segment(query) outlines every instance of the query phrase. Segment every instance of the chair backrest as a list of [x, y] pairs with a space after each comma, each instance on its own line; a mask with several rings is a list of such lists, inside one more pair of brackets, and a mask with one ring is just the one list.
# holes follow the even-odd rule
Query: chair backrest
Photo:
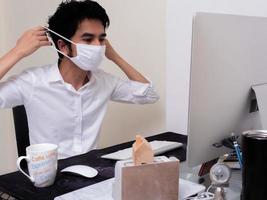
[[26, 147], [29, 146], [30, 142], [29, 139], [29, 135], [28, 122], [25, 107], [23, 106], [18, 106], [13, 108], [13, 113], [15, 129], [16, 138], [17, 144], [18, 156], [25, 156], [26, 154]]

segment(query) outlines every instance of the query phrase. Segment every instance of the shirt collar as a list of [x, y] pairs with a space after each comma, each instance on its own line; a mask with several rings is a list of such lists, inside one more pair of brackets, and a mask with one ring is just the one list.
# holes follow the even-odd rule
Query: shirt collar
[[[60, 73], [59, 68], [57, 63], [53, 64], [49, 70], [47, 80], [51, 83], [61, 81], [59, 82], [64, 82], [64, 81]], [[89, 78], [90, 81], [82, 87], [88, 87], [86, 86], [91, 85], [95, 82], [95, 78], [94, 76], [92, 72], [91, 75]], [[90, 75], [89, 73], [88, 76]]]
[[63, 81], [63, 79], [59, 71], [58, 64], [56, 63], [54, 64], [53, 64], [49, 70], [47, 80], [49, 81], [47, 82], [52, 82]]

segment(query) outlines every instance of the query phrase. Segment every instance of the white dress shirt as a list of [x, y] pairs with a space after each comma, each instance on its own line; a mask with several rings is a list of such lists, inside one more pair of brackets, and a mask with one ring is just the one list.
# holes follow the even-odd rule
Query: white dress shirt
[[97, 143], [102, 122], [107, 108], [107, 104], [109, 100], [123, 102], [141, 104], [156, 102], [159, 98], [151, 84], [146, 84], [129, 80], [122, 80], [101, 70], [92, 73], [89, 82], [80, 88], [78, 91], [73, 88], [71, 84], [64, 82], [58, 68], [58, 64], [29, 69], [18, 75], [11, 77], [6, 81], [0, 83], [0, 108], [11, 108], [20, 105], [24, 105], [26, 110], [28, 120], [30, 144], [45, 143], [53, 143], [58, 145], [59, 159], [85, 153], [97, 147]]

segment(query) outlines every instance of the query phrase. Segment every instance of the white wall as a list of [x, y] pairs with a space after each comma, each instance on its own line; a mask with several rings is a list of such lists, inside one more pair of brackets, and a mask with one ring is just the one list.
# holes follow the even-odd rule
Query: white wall
[[[16, 44], [17, 39], [22, 33], [26, 29], [30, 27], [36, 26], [44, 23], [47, 18], [47, 15], [51, 13], [54, 9], [57, 4], [55, 0], [38, 1], [26, 0], [22, 1], [8, 0], [2, 0], [0, 3], [1, 12], [0, 15], [0, 20], [1, 32], [0, 37], [1, 55], [2, 55]], [[12, 113], [10, 109], [2, 109], [0, 112], [0, 160], [0, 175], [11, 171], [15, 171], [16, 167], [15, 165], [17, 156], [17, 152], [14, 128], [13, 117]], [[4, 78], [5, 79], [11, 75], [16, 74], [20, 72], [26, 68], [30, 66], [41, 65], [50, 62], [54, 61], [56, 57], [51, 51], [45, 48], [25, 59], [16, 65]], [[33, 8], [36, 7], [35, 11], [29, 12], [29, 8]], [[43, 9], [37, 9], [41, 7]]]
[[[16, 148], [12, 148], [16, 145], [15, 140], [14, 133], [9, 131], [11, 126], [11, 129], [13, 125], [10, 115], [11, 117], [11, 112], [7, 110], [3, 110], [0, 114], [0, 144], [0, 173], [9, 172], [7, 171], [13, 170], [15, 169], [14, 162], [15, 162]], [[5, 1], [1, 1], [0, 4], [0, 37], [0, 55], [2, 55], [5, 51], [6, 42], [5, 37], [7, 33], [5, 31], [1, 31], [6, 29], [5, 22], [6, 19], [5, 14]]]
[[[99, 0], [98, 2], [104, 6], [111, 19], [111, 25], [108, 31], [108, 37], [115, 48], [124, 58], [141, 72], [152, 80], [161, 97], [160, 101], [155, 104], [142, 106], [111, 103], [102, 129], [100, 145], [102, 147], [119, 143], [125, 141], [132, 140], [136, 134], [149, 135], [165, 131], [165, 64], [166, 60], [165, 49], [165, 29], [166, 1], [142, 0], [130, 1], [132, 0], [123, 0], [109, 1]], [[53, 14], [60, 0], [25, 0], [21, 1], [13, 0], [0, 0], [0, 11], [3, 9], [6, 12], [0, 12], [0, 30], [1, 55], [6, 51], [15, 45], [17, 39], [25, 29], [45, 23], [49, 15]], [[10, 110], [0, 110], [0, 160], [10, 159], [8, 163], [0, 162], [0, 174], [15, 170], [16, 151], [16, 147], [12, 117]], [[37, 66], [56, 61], [56, 53], [48, 47], [38, 50], [38, 51], [15, 66], [6, 77], [12, 74], [17, 73], [30, 66]], [[105, 70], [117, 75], [124, 77], [123, 73], [111, 62], [105, 61], [102, 66]]]
[[[135, 134], [142, 134], [147, 136], [165, 131], [165, 70], [166, 57], [165, 53], [166, 47], [165, 41], [166, 1], [142, 0], [131, 1], [119, 0], [113, 1], [97, 0], [105, 8], [111, 19], [111, 25], [107, 33], [109, 38], [116, 50], [128, 61], [145, 75], [152, 80], [161, 98], [156, 104], [143, 106], [111, 103], [108, 112], [104, 121], [104, 125], [102, 131], [101, 146], [107, 146], [113, 143], [118, 143], [134, 139]], [[116, 66], [109, 62], [104, 62], [105, 69], [111, 73], [123, 76], [121, 72]]]
[[192, 18], [195, 12], [205, 12], [220, 13], [267, 17], [267, 1], [263, 0], [200, 0], [202, 1], [196, 0], [167, 0], [167, 10], [166, 31], [167, 29], [166, 37], [167, 39], [166, 44], [167, 48], [166, 69], [166, 126], [167, 130], [185, 134], [187, 133], [189, 86], [190, 70], [191, 48], [192, 26]]
[[[137, 133], [148, 135], [166, 130], [187, 134], [188, 103], [191, 47], [192, 19], [195, 12], [207, 12], [224, 13], [257, 16], [267, 16], [267, 2], [264, 0], [197, 0], [165, 0], [161, 1], [149, 0], [117, 0], [112, 1], [98, 0], [106, 9], [111, 19], [111, 26], [108, 32], [109, 38], [116, 49], [132, 64], [138, 69], [152, 79], [161, 96], [161, 100], [157, 104], [145, 106], [126, 105], [111, 103], [102, 129], [101, 146], [105, 146], [117, 143], [131, 139]], [[0, 5], [0, 51], [1, 55], [15, 44], [17, 38], [26, 28], [44, 23], [48, 15], [52, 14], [60, 1], [58, 0], [26, 0], [22, 1], [8, 0], [1, 0]], [[0, 174], [15, 169], [14, 165], [14, 161], [16, 157], [16, 147], [14, 141], [13, 122], [9, 111], [0, 110], [0, 160], [8, 159], [8, 164], [0, 162]], [[53, 51], [44, 48], [18, 64], [10, 73], [17, 73], [28, 66], [33, 66], [55, 61], [56, 55]], [[123, 74], [111, 63], [105, 60], [104, 65], [106, 70], [123, 77]]]

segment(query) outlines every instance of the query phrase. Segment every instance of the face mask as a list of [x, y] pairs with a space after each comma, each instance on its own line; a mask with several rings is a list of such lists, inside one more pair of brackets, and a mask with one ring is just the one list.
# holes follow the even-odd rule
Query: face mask
[[53, 46], [56, 51], [57, 51], [68, 58], [76, 65], [83, 70], [88, 71], [95, 71], [99, 66], [104, 57], [106, 48], [106, 46], [89, 45], [85, 44], [75, 43], [61, 35], [51, 30], [46, 27], [44, 27], [44, 28], [60, 37], [76, 46], [77, 56], [75, 57], [70, 57], [61, 51], [59, 50], [54, 46]]

